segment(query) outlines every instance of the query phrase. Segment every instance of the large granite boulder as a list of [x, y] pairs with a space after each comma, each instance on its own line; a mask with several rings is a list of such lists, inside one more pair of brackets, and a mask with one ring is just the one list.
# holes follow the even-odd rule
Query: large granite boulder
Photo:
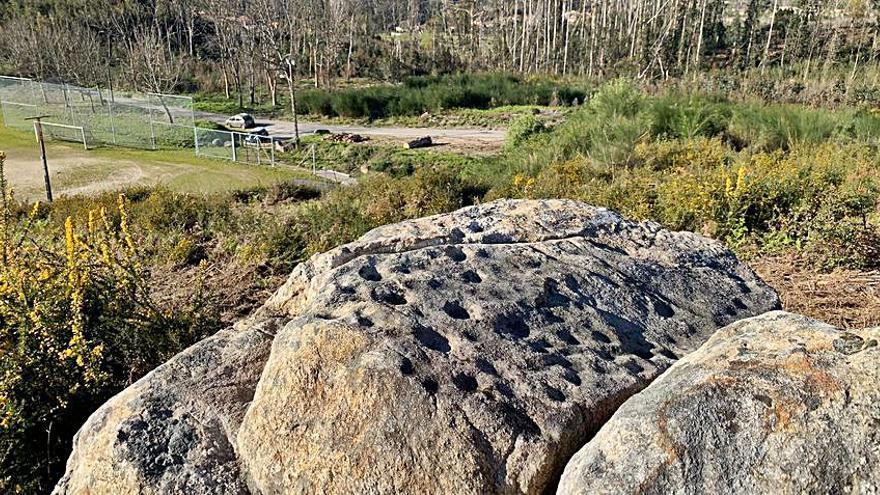
[[880, 493], [880, 330], [844, 331], [805, 317], [782, 312], [774, 312], [738, 322], [718, 332], [702, 348], [679, 361], [649, 387], [627, 401], [589, 444], [577, 453], [566, 468], [558, 492], [562, 494], [771, 493], [790, 494], [813, 493]]
[[571, 201], [502, 201], [376, 229], [353, 243], [316, 256], [297, 267], [285, 285], [253, 317], [175, 357], [100, 408], [81, 429], [57, 494], [187, 493], [537, 493], [554, 486], [568, 458], [591, 437], [623, 401], [646, 386], [677, 359], [699, 347], [718, 327], [779, 307], [777, 295], [721, 245], [693, 234], [667, 232], [655, 224], [630, 222], [612, 212]]

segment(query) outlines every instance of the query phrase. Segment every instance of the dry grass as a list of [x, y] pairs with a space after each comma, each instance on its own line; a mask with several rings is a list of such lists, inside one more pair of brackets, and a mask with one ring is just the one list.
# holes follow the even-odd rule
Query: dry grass
[[777, 290], [783, 301], [784, 309], [791, 312], [803, 314], [842, 328], [863, 328], [880, 326], [880, 271], [867, 272], [852, 270], [838, 270], [828, 273], [819, 272], [794, 256], [756, 258], [750, 261], [751, 267], [769, 284]]

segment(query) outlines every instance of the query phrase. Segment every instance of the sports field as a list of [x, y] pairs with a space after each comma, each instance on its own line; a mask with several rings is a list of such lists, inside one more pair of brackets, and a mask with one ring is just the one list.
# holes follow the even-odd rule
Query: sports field
[[[256, 166], [197, 158], [191, 149], [155, 151], [109, 148], [102, 148], [87, 151], [75, 143], [47, 142], [47, 154], [53, 191], [57, 198], [63, 195], [86, 194], [136, 185], [151, 185], [160, 184], [175, 190], [198, 193], [208, 193], [255, 186], [289, 179], [309, 177], [304, 172], [282, 167]], [[38, 199], [44, 196], [43, 176], [37, 143], [33, 134], [0, 127], [0, 150], [6, 153], [6, 176], [20, 199]]]

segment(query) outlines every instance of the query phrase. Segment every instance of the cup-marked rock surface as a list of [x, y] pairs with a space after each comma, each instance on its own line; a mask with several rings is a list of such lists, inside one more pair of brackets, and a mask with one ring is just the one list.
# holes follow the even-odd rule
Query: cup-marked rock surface
[[66, 474], [55, 490], [60, 494], [89, 493], [537, 493], [554, 487], [568, 458], [592, 436], [622, 402], [645, 386], [678, 358], [698, 348], [718, 327], [779, 307], [777, 295], [721, 245], [693, 234], [667, 232], [655, 224], [630, 222], [612, 212], [573, 201], [501, 201], [375, 229], [357, 241], [316, 256], [296, 268], [290, 278], [254, 316], [182, 353], [101, 407], [79, 432]]
[[880, 493], [880, 329], [844, 331], [805, 317], [782, 312], [773, 312], [738, 322], [718, 332], [697, 351], [685, 357], [643, 391], [628, 400], [590, 442], [574, 456], [566, 468], [560, 484], [560, 494], [773, 493]]
[[262, 378], [238, 436], [239, 454], [255, 486], [263, 493], [317, 492], [424, 493], [536, 493], [554, 484], [567, 458], [593, 434], [619, 403], [644, 386], [677, 357], [697, 347], [716, 329], [731, 321], [778, 307], [776, 296], [720, 245], [691, 234], [669, 233], [654, 225], [628, 222], [613, 213], [570, 201], [494, 203], [444, 216], [377, 229], [353, 245], [328, 253], [326, 267], [311, 279], [309, 307], [278, 333]]

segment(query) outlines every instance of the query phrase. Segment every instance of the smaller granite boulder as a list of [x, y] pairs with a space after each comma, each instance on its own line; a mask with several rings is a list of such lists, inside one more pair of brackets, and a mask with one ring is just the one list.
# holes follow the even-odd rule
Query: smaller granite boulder
[[559, 486], [559, 494], [588, 493], [880, 493], [880, 328], [847, 332], [805, 317], [782, 312], [773, 312], [724, 327], [697, 351], [682, 359], [642, 392], [629, 399], [591, 441], [568, 463]]

